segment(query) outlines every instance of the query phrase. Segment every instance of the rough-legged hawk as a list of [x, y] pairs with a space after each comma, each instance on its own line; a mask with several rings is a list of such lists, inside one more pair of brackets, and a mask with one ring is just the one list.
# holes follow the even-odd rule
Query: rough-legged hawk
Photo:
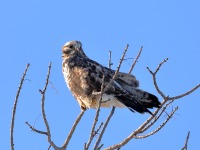
[[[103, 66], [87, 57], [82, 48], [81, 42], [77, 41], [70, 41], [65, 44], [62, 49], [62, 56], [63, 60], [62, 65], [62, 70], [66, 82], [68, 87], [78, 102], [82, 110], [90, 108], [97, 108], [100, 99], [100, 95], [101, 87], [103, 81], [102, 79], [104, 75], [104, 88], [108, 85], [114, 75], [115, 71]], [[102, 96], [102, 102], [101, 107], [109, 107], [113, 106], [122, 108], [125, 107], [129, 108], [132, 112], [136, 111], [140, 113], [146, 112], [151, 113], [147, 108], [159, 107], [160, 103], [157, 97], [151, 94], [140, 89], [138, 89], [139, 83], [133, 75], [125, 73], [119, 72], [116, 77], [114, 81], [110, 84]]]

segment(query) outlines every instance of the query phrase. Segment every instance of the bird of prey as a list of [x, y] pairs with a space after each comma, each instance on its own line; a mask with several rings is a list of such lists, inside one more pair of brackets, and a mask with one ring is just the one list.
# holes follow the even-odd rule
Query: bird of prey
[[[134, 75], [121, 72], [119, 72], [114, 80], [112, 78], [115, 73], [115, 71], [104, 66], [103, 66], [87, 57], [82, 48], [82, 43], [79, 41], [70, 41], [65, 44], [62, 49], [62, 70], [66, 84], [78, 102], [82, 110], [85, 110], [89, 108], [97, 108], [99, 104], [100, 99], [102, 96], [101, 103], [101, 107], [111, 107], [111, 106], [123, 108], [127, 108], [134, 112], [136, 111], [140, 113], [149, 112], [147, 113], [153, 114], [147, 109], [150, 108], [156, 107], [158, 108], [160, 107], [160, 103], [158, 99], [155, 95], [149, 93], [138, 88], [139, 84]], [[107, 87], [101, 96], [101, 90], [102, 82], [104, 86], [103, 88]], [[104, 81], [102, 80], [104, 77]]]

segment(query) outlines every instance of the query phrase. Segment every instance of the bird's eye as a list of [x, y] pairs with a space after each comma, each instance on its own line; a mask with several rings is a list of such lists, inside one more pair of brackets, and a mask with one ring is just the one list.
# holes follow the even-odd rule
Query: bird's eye
[[73, 45], [70, 45], [69, 48], [73, 48]]

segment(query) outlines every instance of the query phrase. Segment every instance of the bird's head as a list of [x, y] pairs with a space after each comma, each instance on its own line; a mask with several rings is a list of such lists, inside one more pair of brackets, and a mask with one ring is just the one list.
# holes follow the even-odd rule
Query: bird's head
[[62, 57], [69, 57], [71, 55], [80, 54], [78, 55], [86, 56], [84, 52], [83, 53], [82, 44], [80, 41], [70, 41], [66, 43], [65, 44], [62, 49]]

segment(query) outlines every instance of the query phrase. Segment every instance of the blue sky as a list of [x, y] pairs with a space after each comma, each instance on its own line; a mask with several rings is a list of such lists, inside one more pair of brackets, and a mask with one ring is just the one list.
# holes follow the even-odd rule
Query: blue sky
[[[41, 114], [40, 100], [41, 96], [38, 90], [43, 88], [49, 62], [52, 62], [52, 70], [50, 79], [53, 85], [49, 85], [46, 97], [46, 111], [52, 133], [52, 138], [58, 146], [61, 146], [67, 135], [71, 126], [80, 111], [79, 106], [70, 93], [65, 84], [61, 70], [61, 48], [65, 42], [72, 40], [78, 40], [82, 42], [86, 54], [91, 58], [104, 65], [108, 65], [108, 51], [112, 51], [113, 70], [117, 65], [126, 44], [130, 45], [126, 58], [134, 58], [139, 50], [140, 46], [144, 46], [142, 55], [133, 72], [140, 82], [141, 88], [153, 93], [161, 99], [153, 85], [151, 76], [146, 69], [147, 66], [154, 70], [164, 58], [168, 57], [169, 61], [165, 64], [158, 74], [157, 79], [160, 87], [166, 95], [173, 96], [183, 93], [200, 83], [200, 72], [199, 68], [200, 60], [200, 19], [200, 1], [194, 0], [158, 1], [160, 0], [140, 1], [126, 0], [122, 2], [110, 1], [66, 1], [62, 0], [58, 1], [21, 0], [15, 1], [9, 1], [2, 0], [0, 3], [0, 16], [1, 20], [0, 29], [1, 53], [0, 66], [1, 70], [0, 79], [1, 84], [0, 129], [1, 134], [0, 141], [1, 149], [10, 149], [9, 138], [11, 115], [14, 100], [21, 76], [27, 63], [31, 64], [19, 100], [14, 131], [15, 145], [16, 150], [24, 150], [47, 149], [49, 145], [46, 137], [33, 132], [25, 125], [25, 121], [27, 121], [38, 129], [45, 130]], [[142, 150], [151, 149], [160, 149], [164, 150], [173, 149], [181, 149], [184, 143], [188, 130], [191, 132], [189, 143], [189, 149], [197, 149], [199, 146], [200, 123], [198, 115], [200, 112], [199, 105], [200, 89], [195, 92], [175, 102], [169, 110], [178, 105], [179, 109], [167, 125], [158, 133], [149, 138], [141, 140], [137, 140], [133, 139], [124, 149], [138, 149]], [[149, 116], [148, 114], [142, 115], [137, 113], [133, 113], [126, 109], [117, 109], [102, 140], [106, 147], [119, 142], [127, 136], [135, 129]], [[90, 128], [92, 124], [95, 111], [91, 109], [86, 112], [74, 135], [68, 148], [71, 149], [83, 149], [83, 144], [88, 140]], [[103, 122], [111, 109], [102, 109], [99, 120]], [[124, 61], [121, 71], [128, 71], [132, 60]], [[164, 115], [161, 122], [167, 117]]]

